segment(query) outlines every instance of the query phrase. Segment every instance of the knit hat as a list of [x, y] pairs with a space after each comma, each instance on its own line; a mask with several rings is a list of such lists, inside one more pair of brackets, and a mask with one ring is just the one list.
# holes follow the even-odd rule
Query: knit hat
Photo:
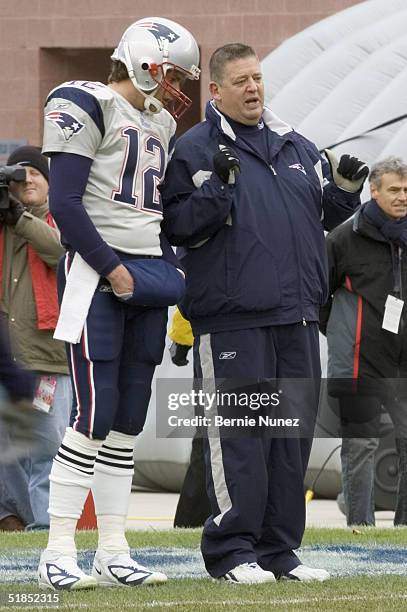
[[17, 164], [21, 166], [30, 166], [36, 169], [49, 181], [49, 171], [48, 160], [41, 152], [40, 147], [26, 145], [18, 148], [11, 153], [7, 161], [7, 165], [9, 166]]

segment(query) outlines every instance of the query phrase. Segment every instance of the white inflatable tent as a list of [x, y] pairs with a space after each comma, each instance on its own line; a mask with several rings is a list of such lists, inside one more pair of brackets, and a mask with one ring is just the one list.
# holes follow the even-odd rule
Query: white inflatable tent
[[[281, 46], [264, 59], [262, 63], [266, 87], [266, 102], [276, 114], [280, 115], [298, 131], [316, 143], [321, 149], [347, 138], [355, 137], [387, 121], [401, 116], [407, 112], [407, 3], [403, 0], [367, 0], [317, 23], [284, 42]], [[345, 152], [356, 154], [370, 164], [379, 159], [391, 154], [407, 156], [406, 136], [407, 132], [407, 120], [403, 120], [334, 148], [338, 156]], [[361, 197], [367, 198], [369, 194], [367, 186]]]
[[[407, 113], [407, 0], [367, 0], [317, 23], [287, 40], [262, 61], [267, 105], [297, 130], [316, 143], [321, 149], [347, 138], [356, 136], [386, 121]], [[188, 464], [191, 440], [183, 439], [156, 439], [156, 413], [160, 415], [160, 406], [156, 406], [154, 392], [145, 429], [138, 440], [136, 448], [136, 484], [156, 489], [179, 490]], [[370, 164], [380, 158], [393, 154], [407, 158], [407, 120], [403, 120], [334, 148], [339, 157], [344, 152], [355, 154]], [[339, 453], [335, 452], [319, 480], [316, 492], [332, 498], [340, 489], [340, 470]], [[321, 439], [315, 440], [307, 478], [309, 484], [330, 452], [341, 440]], [[192, 377], [192, 365], [179, 369], [172, 365], [167, 350], [163, 363], [157, 370], [157, 377]], [[324, 341], [322, 341], [323, 365], [325, 360]], [[367, 186], [361, 197], [368, 198]]]

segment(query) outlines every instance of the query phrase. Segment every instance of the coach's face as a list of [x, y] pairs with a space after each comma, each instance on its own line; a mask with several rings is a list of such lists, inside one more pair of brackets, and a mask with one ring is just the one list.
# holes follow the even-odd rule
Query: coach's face
[[222, 81], [218, 83], [214, 81], [209, 82], [210, 92], [217, 107], [221, 112], [238, 122], [245, 125], [256, 125], [259, 121], [263, 112], [264, 100], [264, 87], [261, 69], [258, 58], [254, 56], [248, 57], [227, 62], [223, 69]]

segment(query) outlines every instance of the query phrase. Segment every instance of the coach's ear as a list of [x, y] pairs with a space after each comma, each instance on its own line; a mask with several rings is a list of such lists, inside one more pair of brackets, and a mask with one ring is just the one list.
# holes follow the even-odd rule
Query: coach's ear
[[210, 81], [209, 86], [209, 91], [213, 100], [217, 101], [221, 101], [222, 98], [219, 89], [219, 84], [214, 81]]

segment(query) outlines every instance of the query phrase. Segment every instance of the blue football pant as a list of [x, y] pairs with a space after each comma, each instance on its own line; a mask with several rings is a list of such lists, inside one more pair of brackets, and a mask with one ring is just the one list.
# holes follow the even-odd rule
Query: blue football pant
[[205, 440], [205, 459], [207, 470], [207, 488], [213, 515], [205, 522], [201, 548], [207, 570], [214, 577], [221, 576], [241, 563], [257, 561], [264, 569], [273, 571], [277, 576], [292, 570], [301, 562], [292, 551], [300, 546], [305, 526], [304, 479], [312, 443], [312, 434], [317, 412], [321, 370], [320, 369], [318, 328], [317, 323], [295, 324], [206, 334], [195, 339], [194, 352], [198, 375], [202, 380], [202, 386], [207, 389], [214, 379], [261, 381], [268, 378], [289, 379], [312, 379], [311, 384], [314, 391], [304, 399], [300, 412], [302, 417], [308, 420], [308, 437], [280, 437], [241, 435], [234, 437], [221, 433], [220, 437], [209, 435]]
[[[71, 426], [88, 437], [96, 439], [105, 439], [111, 429], [125, 434], [136, 435], [142, 431], [145, 421], [151, 393], [151, 383], [156, 365], [161, 362], [165, 343], [168, 308], [153, 308], [130, 306], [118, 300], [114, 295], [108, 282], [102, 278], [93, 297], [81, 339], [79, 344], [68, 344], [68, 359], [72, 378], [73, 396], [73, 408], [71, 416]], [[59, 270], [59, 289], [62, 293], [65, 282], [65, 272], [62, 260]]]

